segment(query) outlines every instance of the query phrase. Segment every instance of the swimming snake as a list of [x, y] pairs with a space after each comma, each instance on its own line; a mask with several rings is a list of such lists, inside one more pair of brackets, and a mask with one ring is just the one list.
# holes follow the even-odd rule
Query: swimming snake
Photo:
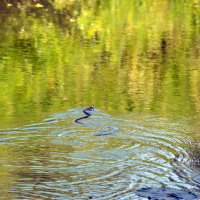
[[85, 118], [88, 118], [92, 115], [88, 112], [86, 111], [93, 111], [94, 109], [94, 105], [92, 105], [89, 107], [84, 109], [83, 112], [85, 114], [87, 114], [85, 116], [78, 118], [74, 121], [77, 123], [81, 123], [78, 121], [81, 120]]
[[[100, 133], [94, 134], [94, 136], [106, 136], [114, 134], [115, 132], [118, 128], [113, 126], [108, 126], [106, 130], [104, 128], [102, 131], [102, 129], [98, 132], [102, 132]], [[86, 115], [79, 118], [75, 119], [75, 122], [81, 124], [82, 124], [82, 123], [78, 121], [86, 118], [89, 118], [91, 115], [92, 114], [87, 111], [93, 111], [94, 109], [94, 105], [92, 105], [89, 107], [84, 109], [83, 112], [83, 113]]]

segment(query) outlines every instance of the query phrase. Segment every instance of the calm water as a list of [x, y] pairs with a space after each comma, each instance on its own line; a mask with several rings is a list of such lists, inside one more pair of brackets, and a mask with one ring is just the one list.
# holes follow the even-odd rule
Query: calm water
[[[200, 198], [200, 135], [199, 131], [200, 105], [200, 4], [198, 0], [180, 2], [172, 1], [124, 1], [108, 0], [80, 1], [72, 0], [67, 2], [55, 0], [54, 3], [29, 1], [3, 1], [0, 6], [0, 155], [0, 199], [108, 199], [125, 200], [132, 199], [141, 200], [146, 199], [137, 195], [137, 190], [143, 188], [158, 188], [165, 187], [177, 190], [192, 192]], [[78, 124], [73, 121], [83, 115], [82, 110], [92, 104], [96, 106], [91, 118], [83, 120], [83, 124]]]

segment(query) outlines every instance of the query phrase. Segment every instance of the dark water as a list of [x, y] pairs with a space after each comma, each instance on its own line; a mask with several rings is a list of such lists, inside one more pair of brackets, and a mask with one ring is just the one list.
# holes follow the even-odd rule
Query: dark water
[[[179, 199], [184, 195], [185, 200], [200, 199], [200, 121], [200, 5], [199, 0], [172, 1], [126, 0], [121, 1], [113, 0], [86, 0], [82, 1], [46, 0], [3, 0], [0, 4], [0, 199], [72, 199], [119, 200], [157, 198], [164, 200]], [[83, 124], [78, 124], [73, 121], [83, 115], [82, 110], [92, 104], [96, 105], [95, 110], [90, 118], [82, 120]]]

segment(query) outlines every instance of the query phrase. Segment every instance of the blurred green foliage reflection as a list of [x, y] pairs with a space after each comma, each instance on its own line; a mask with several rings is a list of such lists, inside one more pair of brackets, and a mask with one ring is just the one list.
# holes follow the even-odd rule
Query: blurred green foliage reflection
[[200, 4], [198, 0], [175, 1], [127, 0], [123, 1], [113, 0], [100, 0], [86, 1], [72, 0], [68, 1], [62, 0], [48, 1], [40, 0], [36, 1], [12, 0], [3, 0], [0, 9], [0, 77], [1, 96], [0, 101], [0, 124], [5, 127], [16, 124], [27, 123], [31, 120], [37, 120], [43, 115], [81, 106], [87, 106], [92, 103], [97, 107], [114, 114], [120, 114], [129, 112], [136, 113], [153, 113], [157, 115], [171, 115], [175, 116], [200, 115]]

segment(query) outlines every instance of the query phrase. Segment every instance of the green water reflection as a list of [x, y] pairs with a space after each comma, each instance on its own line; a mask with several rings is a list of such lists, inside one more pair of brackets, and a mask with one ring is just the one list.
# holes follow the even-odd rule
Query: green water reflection
[[27, 123], [32, 120], [39, 120], [46, 114], [82, 106], [86, 106], [92, 103], [97, 107], [114, 114], [131, 113], [152, 113], [158, 115], [192, 116], [200, 114], [200, 65], [200, 8], [198, 0], [178, 1], [119, 1], [114, 0], [92, 1], [58, 1], [46, 1], [36, 2], [26, 1], [2, 1], [0, 16], [0, 86], [1, 90], [0, 107], [0, 124], [4, 127]]
[[[95, 0], [91, 1], [87, 0], [45, 0], [29, 1], [3, 0], [0, 4], [0, 136], [0, 181], [1, 194], [5, 199], [28, 198], [52, 198], [65, 195], [63, 199], [67, 199], [68, 195], [73, 199], [80, 199], [80, 194], [85, 194], [84, 199], [90, 195], [107, 195], [115, 191], [118, 195], [131, 185], [133, 190], [151, 183], [175, 187], [188, 188], [193, 186], [200, 189], [190, 180], [199, 173], [199, 124], [198, 119], [200, 114], [200, 0], [171, 1], [167, 0]], [[97, 109], [96, 114], [90, 118], [91, 126], [80, 127], [72, 121], [83, 113], [76, 108], [88, 106], [93, 103]], [[94, 137], [98, 134], [114, 128], [114, 132], [107, 137]]]

